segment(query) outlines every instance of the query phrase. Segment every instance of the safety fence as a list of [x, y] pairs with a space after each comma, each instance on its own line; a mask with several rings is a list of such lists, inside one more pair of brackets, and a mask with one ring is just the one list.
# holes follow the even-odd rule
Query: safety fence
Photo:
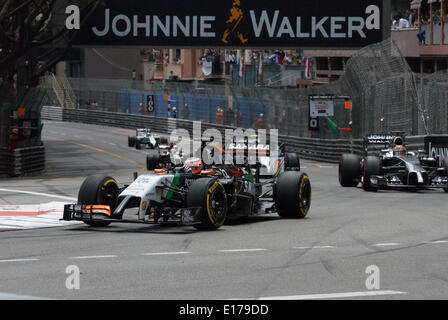
[[[62, 110], [62, 121], [83, 123], [90, 124], [132, 129], [147, 127], [158, 133], [165, 134], [171, 134], [174, 129], [185, 129], [192, 135], [195, 122], [190, 120], [161, 118], [148, 116], [117, 113], [101, 111], [73, 109], [54, 107], [44, 107], [42, 110], [42, 119], [54, 120], [54, 114], [60, 114]], [[342, 153], [351, 153], [362, 154], [364, 149], [362, 139], [318, 139], [304, 138], [285, 135], [279, 135], [279, 143], [284, 143], [288, 152], [297, 152], [302, 158], [307, 159], [332, 163], [337, 163]], [[424, 144], [424, 136], [417, 136], [415, 137], [407, 137], [406, 140], [410, 151], [416, 151], [423, 148]], [[217, 129], [224, 135], [226, 129], [236, 129], [236, 127], [212, 124], [206, 123], [200, 123], [202, 131], [209, 129]], [[377, 151], [384, 147], [378, 146]]]
[[446, 70], [444, 71], [435, 73], [427, 76], [421, 79], [421, 85], [422, 103], [425, 107], [425, 112], [424, 116], [427, 122], [429, 130], [432, 134], [444, 134], [448, 133], [448, 74]]
[[4, 148], [0, 148], [0, 174], [3, 174], [11, 176], [20, 176], [25, 175], [30, 173], [39, 172], [45, 169], [45, 150], [44, 146], [40, 146], [36, 147], [20, 148], [12, 151], [8, 149]]
[[[365, 134], [395, 131], [404, 131], [409, 135], [415, 135], [432, 133], [427, 119], [425, 105], [419, 97], [418, 84], [415, 76], [395, 43], [391, 39], [361, 49], [353, 54], [345, 66], [345, 72], [339, 79], [327, 85], [318, 85], [306, 87], [286, 87], [256, 86], [243, 88], [223, 84], [215, 85], [199, 82], [175, 82], [151, 83], [142, 81], [70, 78], [63, 82], [70, 84], [70, 89], [61, 89], [66, 93], [60, 94], [60, 87], [49, 91], [47, 105], [54, 105], [70, 107], [70, 101], [60, 103], [57, 96], [76, 97], [76, 109], [81, 109], [149, 115], [155, 117], [162, 117], [207, 122], [213, 124], [235, 126], [246, 128], [274, 128], [279, 130], [282, 135], [301, 137], [311, 137], [309, 126], [309, 95], [323, 95], [350, 96], [353, 103], [352, 111], [345, 109], [344, 101], [335, 101], [335, 109], [334, 116], [321, 118], [318, 130], [314, 132], [313, 137], [325, 139], [348, 139], [349, 135], [342, 129], [347, 128], [352, 120], [353, 137], [362, 138]], [[146, 109], [150, 104], [152, 109]], [[437, 110], [435, 117], [440, 114]]]

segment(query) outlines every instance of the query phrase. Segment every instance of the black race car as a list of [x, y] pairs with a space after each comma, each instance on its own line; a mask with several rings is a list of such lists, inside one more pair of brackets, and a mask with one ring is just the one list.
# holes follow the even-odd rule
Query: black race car
[[[232, 165], [206, 166], [200, 159], [190, 158], [183, 166], [170, 169], [156, 169], [154, 173], [138, 176], [130, 186], [120, 187], [114, 178], [102, 175], [96, 175], [86, 178], [79, 191], [77, 204], [65, 205], [63, 219], [67, 221], [78, 220], [95, 227], [104, 227], [112, 222], [143, 223], [172, 223], [184, 225], [191, 225], [200, 230], [213, 230], [219, 228], [226, 220], [272, 212], [276, 211], [283, 218], [304, 218], [308, 213], [311, 203], [311, 184], [307, 174], [297, 171], [282, 172], [277, 178], [261, 182], [258, 165], [254, 174], [251, 166], [236, 166]], [[137, 209], [138, 220], [124, 218], [125, 211], [132, 208]]]
[[[366, 191], [376, 191], [380, 189], [421, 188], [441, 188], [448, 193], [448, 164], [447, 159], [439, 159], [428, 156], [424, 151], [414, 152], [408, 151], [405, 142], [405, 136], [396, 133], [391, 134], [375, 134], [369, 135], [364, 138], [364, 152], [363, 156], [352, 154], [345, 154], [340, 158], [339, 165], [339, 181], [341, 186], [346, 187], [356, 187], [360, 182]], [[373, 146], [383, 146], [383, 149], [372, 152], [369, 148]]]
[[[150, 164], [159, 168], [152, 168], [155, 173], [138, 176], [130, 186], [119, 187], [115, 179], [102, 175], [89, 176], [83, 183], [80, 189], [77, 204], [66, 205], [64, 209], [64, 221], [78, 220], [97, 227], [106, 226], [112, 222], [165, 223], [173, 222], [177, 224], [192, 225], [198, 229], [217, 229], [228, 219], [232, 219], [272, 212], [276, 212], [283, 218], [304, 218], [308, 213], [311, 203], [311, 185], [308, 175], [299, 171], [282, 171], [277, 175], [269, 179], [262, 179], [260, 173], [261, 163], [249, 164], [247, 153], [243, 153], [244, 165], [229, 164], [207, 165], [201, 158], [184, 156], [181, 150], [176, 150], [172, 144], [168, 150], [153, 151], [154, 161]], [[137, 209], [138, 219], [129, 220], [124, 218], [125, 211], [132, 208]], [[204, 150], [211, 150], [207, 144], [211, 140], [201, 139], [202, 143], [196, 156], [205, 154]], [[174, 163], [169, 160], [171, 153], [177, 153], [181, 158], [180, 163]]]
[[[235, 139], [223, 149], [218, 143], [213, 143], [213, 139], [201, 139], [201, 147], [192, 153], [196, 158], [200, 158], [204, 156], [204, 149], [206, 157], [213, 158], [215, 153], [219, 150], [221, 157], [218, 163], [223, 163], [225, 155], [230, 154], [235, 161], [238, 154], [243, 154], [247, 159], [251, 154], [256, 157], [256, 165], [260, 167], [260, 175], [265, 178], [270, 178], [275, 177], [285, 171], [300, 171], [300, 159], [298, 153], [286, 153], [284, 143], [278, 149], [278, 157], [270, 157], [271, 148], [270, 145], [261, 143], [257, 138], [246, 137], [240, 140]], [[176, 145], [171, 143], [171, 145], [149, 152], [146, 157], [147, 170], [152, 170], [162, 168], [170, 168], [182, 165], [190, 156], [186, 154]]]

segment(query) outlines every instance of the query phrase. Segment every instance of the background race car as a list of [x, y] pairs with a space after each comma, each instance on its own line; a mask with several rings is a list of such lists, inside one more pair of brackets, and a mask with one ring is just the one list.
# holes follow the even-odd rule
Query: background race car
[[128, 136], [128, 147], [134, 147], [137, 149], [142, 149], [142, 147], [150, 149], [154, 149], [164, 144], [164, 145], [168, 144], [168, 139], [157, 135], [152, 134], [151, 129], [147, 128], [140, 128], [136, 130], [136, 136]]
[[[260, 142], [257, 137], [246, 137], [241, 139], [234, 138], [232, 143], [228, 144], [226, 148], [222, 148], [220, 144], [213, 142], [213, 139], [201, 139], [201, 147], [193, 152], [193, 156], [197, 158], [203, 158], [204, 156], [209, 159], [215, 159], [215, 163], [221, 164], [225, 162], [224, 157], [230, 154], [235, 164], [236, 162], [236, 156], [241, 155], [247, 159], [252, 156], [255, 164], [260, 167], [260, 176], [268, 178], [277, 176], [284, 171], [300, 171], [300, 159], [298, 153], [286, 153], [284, 143], [279, 146], [276, 157], [271, 156], [271, 145]], [[188, 154], [183, 153], [177, 145], [172, 145], [169, 147], [161, 149], [159, 152], [155, 151], [148, 153], [146, 160], [148, 170], [152, 170], [160, 168], [170, 168], [181, 165], [189, 158]], [[210, 164], [213, 161], [205, 161]], [[216, 157], [217, 152], [221, 155]]]
[[275, 177], [280, 173], [286, 171], [300, 171], [300, 159], [298, 153], [286, 153], [284, 144], [281, 144], [276, 151], [278, 152], [276, 157], [271, 157], [271, 153], [274, 149], [268, 144], [256, 135], [251, 135], [250, 137], [238, 138], [235, 137], [233, 143], [226, 146], [224, 152], [237, 154], [240, 152], [250, 153], [252, 150], [257, 157], [257, 161], [260, 165], [260, 175], [264, 177]]
[[[355, 187], [361, 182], [365, 191], [376, 191], [380, 189], [403, 188], [443, 188], [445, 192], [448, 192], [448, 163], [447, 159], [439, 159], [429, 156], [423, 149], [416, 152], [408, 151], [405, 142], [405, 137], [400, 133], [395, 133], [391, 134], [375, 134], [369, 135], [364, 138], [364, 153], [362, 157], [354, 154], [345, 154], [340, 158], [339, 167], [339, 181], [341, 186], [346, 187]], [[371, 151], [372, 146], [377, 148], [383, 145], [383, 149]]]

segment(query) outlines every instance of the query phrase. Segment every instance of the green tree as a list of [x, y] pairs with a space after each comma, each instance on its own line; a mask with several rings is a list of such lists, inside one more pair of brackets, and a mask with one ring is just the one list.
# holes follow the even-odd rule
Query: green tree
[[27, 93], [39, 84], [39, 78], [51, 69], [67, 55], [77, 34], [78, 30], [67, 30], [65, 26], [65, 8], [72, 3], [79, 6], [81, 13], [81, 27], [102, 2], [98, 0], [79, 0], [75, 1], [65, 0], [0, 0], [0, 127], [0, 146], [7, 146], [8, 122], [10, 112], [20, 105]]

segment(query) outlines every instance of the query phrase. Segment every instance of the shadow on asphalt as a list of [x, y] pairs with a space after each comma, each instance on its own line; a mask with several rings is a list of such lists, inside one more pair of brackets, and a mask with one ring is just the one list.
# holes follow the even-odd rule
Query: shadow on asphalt
[[[426, 188], [404, 187], [398, 187], [396, 188], [390, 188], [380, 189], [377, 191], [365, 191], [366, 193], [377, 194], [381, 193], [384, 194], [405, 193], [444, 193], [444, 190], [441, 188]], [[363, 186], [360, 186], [353, 188], [361, 191], [364, 191], [362, 187]], [[351, 188], [346, 188], [349, 189]]]
[[281, 217], [277, 216], [253, 216], [251, 217], [245, 217], [237, 219], [227, 220], [225, 224], [226, 225], [235, 226], [248, 224], [266, 222], [278, 220], [283, 220]]
[[[180, 235], [209, 232], [218, 232], [225, 231], [222, 229], [207, 231], [197, 230], [192, 226], [184, 226], [165, 224], [150, 225], [121, 223], [118, 222], [107, 227], [101, 228], [80, 225], [75, 227], [67, 228], [66, 231], [87, 232], [121, 233], [148, 234], [163, 234]], [[264, 216], [256, 216], [254, 217], [247, 217], [239, 219], [231, 220], [226, 221], [225, 226], [241, 226], [250, 224], [267, 222], [281, 220], [286, 220], [280, 217]]]

